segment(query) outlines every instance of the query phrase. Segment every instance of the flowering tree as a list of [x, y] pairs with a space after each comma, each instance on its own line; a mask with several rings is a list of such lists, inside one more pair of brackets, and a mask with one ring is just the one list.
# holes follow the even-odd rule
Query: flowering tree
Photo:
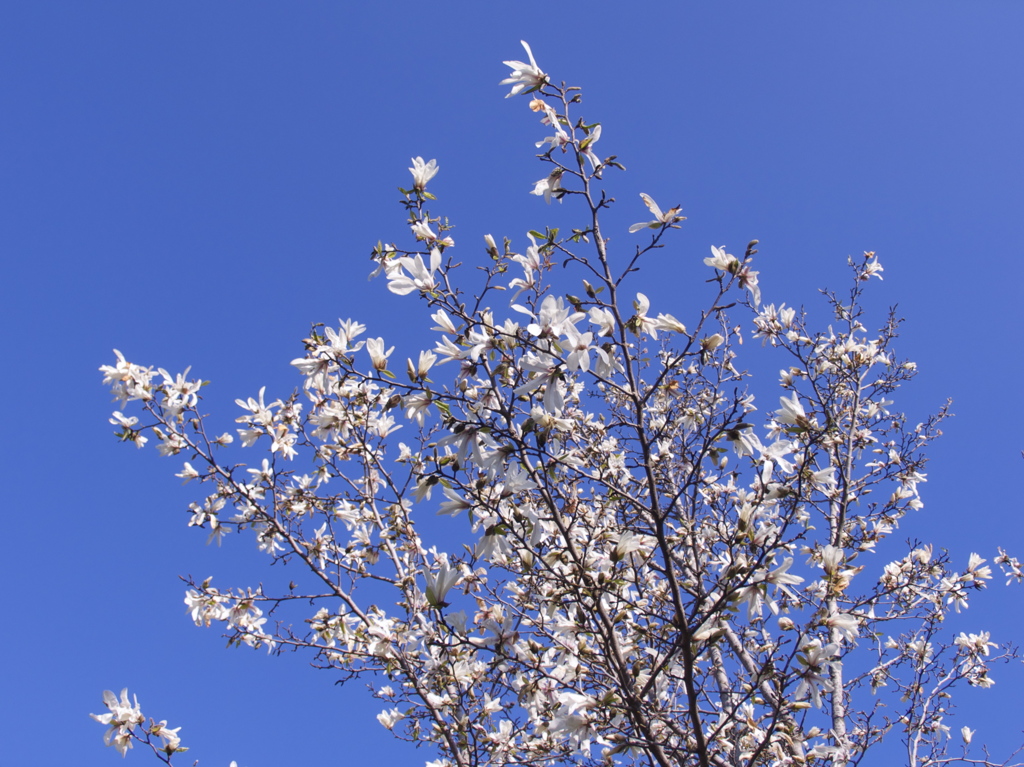
[[[437, 334], [436, 346], [394, 366], [389, 346], [356, 320], [314, 329], [296, 366], [302, 389], [282, 398], [238, 399], [241, 448], [268, 451], [255, 461], [236, 454], [231, 432], [217, 434], [199, 410], [201, 381], [131, 363], [121, 355], [102, 371], [121, 407], [136, 401], [142, 415], [113, 414], [121, 439], [141, 447], [153, 438], [161, 455], [188, 458], [178, 476], [210, 488], [190, 509], [190, 523], [216, 539], [246, 531], [271, 562], [287, 563], [287, 584], [229, 588], [190, 581], [186, 599], [196, 625], [223, 627], [232, 644], [301, 651], [343, 679], [363, 678], [383, 704], [378, 720], [397, 737], [435, 747], [438, 767], [516, 764], [786, 765], [855, 763], [886, 737], [902, 741], [908, 765], [995, 764], [965, 726], [953, 740], [947, 720], [957, 686], [991, 686], [990, 664], [1015, 656], [986, 633], [947, 635], [942, 622], [993, 576], [984, 559], [972, 553], [962, 567], [924, 543], [897, 544], [892, 535], [906, 513], [920, 509], [926, 450], [946, 412], [913, 426], [894, 408], [895, 391], [916, 373], [892, 348], [899, 322], [891, 313], [875, 334], [864, 324], [862, 292], [883, 270], [872, 252], [851, 261], [852, 287], [844, 294], [826, 294], [832, 324], [822, 332], [796, 309], [762, 303], [754, 240], [739, 258], [716, 246], [704, 261], [710, 276], [705, 304], [656, 313], [631, 276], [685, 218], [642, 194], [651, 219], [629, 227], [636, 238], [627, 251], [612, 252], [602, 228], [606, 176], [624, 168], [596, 153], [602, 127], [577, 117], [578, 89], [552, 83], [524, 43], [530, 62], [511, 61], [510, 95], [527, 94], [548, 135], [537, 144], [547, 171], [532, 194], [575, 206], [579, 228], [530, 232], [524, 253], [486, 236], [482, 284], [471, 293], [460, 287], [449, 224], [428, 211], [436, 162], [413, 159], [411, 188], [401, 190], [414, 244], [378, 244], [372, 255], [391, 292], [418, 300]], [[121, 753], [141, 741], [168, 764], [183, 749], [176, 729], [144, 720], [137, 701], [106, 692], [108, 739]], [[780, 392], [759, 395], [780, 404], [759, 415], [738, 347], [745, 333], [781, 357]], [[429, 540], [433, 512], [465, 519], [466, 546], [443, 549]], [[1021, 563], [1001, 552], [996, 560], [1010, 580], [1024, 578]]]

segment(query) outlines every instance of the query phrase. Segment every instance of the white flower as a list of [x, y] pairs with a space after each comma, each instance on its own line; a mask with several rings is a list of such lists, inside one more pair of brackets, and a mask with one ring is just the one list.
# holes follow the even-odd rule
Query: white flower
[[961, 632], [958, 637], [954, 640], [954, 644], [964, 648], [969, 654], [989, 656], [991, 648], [997, 647], [996, 644], [990, 641], [990, 632], [984, 631], [977, 634]]
[[444, 599], [449, 590], [459, 582], [460, 578], [459, 570], [452, 569], [445, 558], [440, 564], [437, 575], [435, 575], [425, 569], [423, 573], [426, 580], [426, 594], [427, 600], [431, 605], [436, 607], [446, 605]]
[[424, 191], [426, 185], [437, 173], [439, 169], [434, 158], [427, 163], [425, 163], [422, 157], [418, 156], [412, 159], [413, 167], [409, 168], [414, 180], [414, 189], [418, 191]]
[[820, 690], [831, 692], [833, 687], [827, 676], [832, 665], [840, 662], [835, 658], [839, 651], [839, 646], [833, 643], [822, 646], [819, 639], [813, 638], [804, 642], [800, 649], [798, 660], [803, 669], [800, 675], [801, 681], [794, 694], [795, 699], [799, 701], [809, 697], [814, 706], [820, 708], [821, 704]]
[[454, 335], [459, 334], [457, 329], [447, 314], [443, 309], [440, 309], [430, 317], [439, 324], [431, 329], [433, 330]]
[[181, 741], [178, 733], [182, 727], [172, 728], [167, 727], [167, 720], [162, 720], [158, 723], [154, 724], [151, 730], [151, 734], [158, 736], [164, 741], [164, 748], [173, 751], [179, 749]]
[[570, 371], [581, 370], [585, 372], [590, 369], [590, 357], [589, 353], [593, 339], [593, 332], [581, 333], [573, 324], [566, 324], [564, 328], [565, 340], [562, 344], [563, 350], [569, 352], [565, 359], [567, 367]]
[[[516, 301], [523, 292], [534, 288], [537, 282], [537, 274], [542, 270], [543, 266], [538, 246], [533, 235], [528, 234], [531, 244], [524, 255], [517, 254], [512, 256], [512, 260], [520, 264], [524, 271], [524, 276], [520, 278], [514, 278], [508, 285], [509, 290], [518, 289], [511, 299], [510, 303]], [[498, 252], [492, 240], [490, 244], [494, 252]]]
[[810, 476], [811, 486], [826, 493], [833, 491], [836, 485], [836, 480], [834, 475], [835, 467], [827, 467], [827, 468], [812, 472]]
[[705, 264], [717, 269], [737, 276], [741, 286], [750, 291], [752, 303], [756, 306], [760, 304], [760, 289], [758, 283], [758, 276], [759, 272], [753, 271], [747, 266], [742, 266], [738, 259], [725, 251], [724, 246], [720, 248], [712, 246], [712, 257], [703, 259]]
[[654, 329], [658, 330], [683, 334], [687, 333], [685, 325], [678, 320], [673, 315], [664, 313], [659, 313], [653, 324]]
[[[650, 301], [646, 295], [638, 292], [636, 299], [633, 303], [634, 308], [637, 313], [630, 321], [629, 327], [639, 336], [646, 333], [656, 340], [659, 322], [647, 316], [650, 308]], [[668, 315], [661, 315], [664, 317]]]
[[473, 508], [473, 504], [467, 501], [460, 496], [453, 490], [447, 487], [442, 487], [443, 494], [450, 500], [440, 503], [437, 513], [439, 515], [446, 515], [454, 517], [464, 510]]
[[385, 262], [385, 267], [387, 271], [388, 289], [398, 295], [406, 295], [416, 290], [429, 292], [435, 289], [437, 285], [433, 275], [440, 266], [442, 256], [438, 248], [432, 248], [430, 256], [430, 269], [424, 263], [422, 257], [418, 254], [414, 257], [402, 257]]
[[599, 327], [598, 336], [613, 336], [615, 328], [615, 321], [614, 316], [610, 310], [604, 308], [596, 307], [591, 309], [589, 313], [590, 321]]
[[701, 340], [701, 344], [702, 350], [709, 352], [713, 351], [719, 347], [725, 340], [721, 334], [716, 333]]
[[514, 395], [518, 397], [529, 394], [543, 387], [544, 391], [543, 399], [545, 411], [551, 414], [560, 413], [564, 406], [564, 385], [562, 378], [560, 360], [546, 353], [540, 354], [528, 354], [522, 359], [520, 366], [523, 371], [529, 373], [535, 373], [526, 382], [514, 390]]
[[123, 688], [119, 699], [109, 690], [103, 691], [103, 700], [110, 713], [100, 715], [90, 714], [91, 717], [102, 724], [111, 726], [104, 736], [104, 741], [107, 746], [113, 745], [123, 757], [128, 749], [132, 747], [133, 728], [145, 722], [136, 696], [132, 696], [135, 703], [129, 702], [127, 688]]
[[602, 131], [602, 127], [599, 123], [591, 131], [588, 137], [581, 142], [580, 146], [582, 154], [590, 161], [595, 172], [602, 163], [593, 151], [593, 147], [600, 138]]
[[421, 351], [419, 355], [418, 362], [414, 364], [411, 359], [407, 359], [407, 371], [411, 381], [420, 380], [425, 379], [430, 369], [437, 362], [437, 357], [432, 351]]
[[432, 243], [438, 240], [437, 236], [431, 229], [427, 218], [414, 220], [410, 226], [413, 234], [418, 241], [424, 241]]
[[119, 400], [122, 408], [130, 400], [149, 400], [153, 397], [151, 384], [152, 368], [143, 368], [128, 362], [117, 349], [114, 350], [118, 363], [114, 366], [101, 366], [100, 370], [104, 375], [103, 383], [110, 386], [115, 400]]
[[549, 176], [536, 182], [531, 194], [544, 197], [546, 203], [550, 204], [552, 196], [560, 201], [564, 193], [561, 186], [561, 178], [564, 171], [560, 168], [556, 168]]
[[875, 256], [875, 252], [865, 252], [865, 261], [861, 266], [858, 275], [859, 281], [867, 281], [873, 276], [882, 281], [881, 273], [884, 269]]
[[843, 561], [844, 555], [843, 549], [830, 544], [823, 547], [821, 551], [821, 565], [823, 570], [827, 573], [834, 574]]
[[198, 471], [192, 467], [190, 463], [185, 462], [184, 467], [182, 472], [174, 475], [183, 479], [183, 484], [187, 484], [190, 480], [198, 478], [200, 475]]
[[685, 220], [685, 217], [678, 215], [681, 208], [678, 206], [663, 212], [651, 197], [644, 193], [639, 194], [650, 211], [655, 216], [655, 220], [651, 221], [638, 223], [630, 226], [629, 232], [634, 233], [644, 228], [659, 229], [663, 226], [674, 224], [679, 221]]
[[537, 90], [548, 82], [548, 76], [540, 70], [535, 60], [530, 47], [525, 41], [520, 41], [526, 51], [530, 60], [529, 64], [515, 60], [502, 62], [513, 69], [509, 76], [499, 84], [513, 86], [511, 91], [505, 98], [524, 92], [528, 93]]
[[383, 711], [376, 716], [377, 720], [386, 728], [390, 730], [394, 727], [397, 722], [405, 718], [405, 714], [397, 708], [391, 708], [393, 709]]
[[852, 642], [856, 640], [859, 634], [859, 618], [851, 613], [836, 613], [825, 620], [825, 625], [838, 631], [848, 642]]
[[751, 456], [758, 452], [762, 452], [764, 448], [751, 427], [745, 426], [742, 428], [736, 428], [728, 429], [725, 433], [726, 438], [731, 442], [738, 457]]
[[545, 103], [541, 102], [543, 110], [546, 116], [543, 122], [552, 126], [555, 131], [555, 135], [542, 140], [535, 144], [536, 148], [540, 148], [546, 144], [550, 144], [550, 149], [560, 148], [565, 152], [565, 146], [571, 143], [571, 139], [562, 126], [556, 114], [552, 108]]
[[967, 582], [972, 582], [977, 586], [984, 586], [983, 580], [992, 579], [992, 572], [991, 567], [982, 565], [987, 561], [976, 553], [970, 555], [967, 571], [961, 576], [961, 580]]
[[617, 563], [628, 555], [641, 550], [647, 551], [650, 547], [650, 542], [647, 536], [634, 535], [631, 531], [626, 530], [621, 532], [611, 555], [612, 560]]
[[793, 557], [786, 557], [780, 566], [768, 573], [765, 579], [766, 583], [772, 584], [792, 598], [797, 599], [796, 594], [788, 587], [792, 585], [797, 585], [805, 581], [802, 577], [788, 572], [793, 564]]
[[746, 266], [741, 269], [737, 275], [741, 286], [748, 290], [751, 296], [752, 303], [756, 307], [760, 304], [761, 296], [758, 280], [759, 272], [752, 270]]
[[739, 265], [738, 259], [724, 250], [724, 245], [721, 249], [715, 246], [711, 246], [712, 256], [704, 259], [704, 264], [723, 271], [735, 272]]
[[384, 342], [383, 338], [375, 338], [366, 340], [366, 349], [370, 356], [374, 368], [378, 371], [384, 371], [387, 367], [387, 359], [394, 350], [393, 346], [385, 352], [384, 349]]
[[556, 338], [566, 333], [566, 328], [571, 325], [573, 326], [587, 316], [581, 312], [574, 312], [570, 314], [569, 307], [566, 307], [562, 297], [548, 294], [543, 301], [538, 315], [534, 315], [531, 311], [520, 305], [512, 305], [513, 310], [532, 316], [536, 320], [527, 326], [527, 331], [534, 336], [545, 338]]
[[817, 427], [817, 423], [809, 420], [797, 394], [793, 393], [790, 398], [780, 397], [780, 403], [782, 407], [775, 413], [776, 418], [779, 423], [787, 425], [797, 426], [804, 429]]

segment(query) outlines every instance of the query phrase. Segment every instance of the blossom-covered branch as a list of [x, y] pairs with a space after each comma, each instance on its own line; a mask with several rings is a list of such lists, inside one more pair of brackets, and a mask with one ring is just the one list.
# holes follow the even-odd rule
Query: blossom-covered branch
[[[927, 447], [938, 435], [947, 410], [911, 425], [896, 407], [898, 392], [917, 372], [894, 351], [899, 321], [893, 313], [874, 332], [865, 316], [863, 293], [883, 269], [873, 252], [850, 260], [852, 288], [845, 294], [826, 293], [827, 321], [770, 301], [755, 269], [758, 241], [733, 255], [722, 245], [690, 260], [710, 286], [699, 304], [663, 306], [635, 284], [646, 263], [684, 221], [679, 205], [664, 211], [648, 194], [641, 197], [651, 219], [629, 227], [628, 248], [612, 249], [601, 216], [613, 203], [604, 176], [624, 169], [615, 157], [596, 154], [602, 127], [579, 116], [580, 90], [552, 83], [524, 42], [529, 62], [509, 61], [511, 95], [525, 94], [545, 136], [535, 143], [546, 172], [531, 193], [576, 212], [578, 227], [536, 229], [517, 238], [486, 236], [479, 256], [452, 257], [457, 246], [427, 187], [439, 170], [437, 161], [412, 158], [412, 188], [401, 190], [409, 236], [373, 248], [374, 271], [434, 338], [424, 349], [391, 344], [354, 319], [314, 327], [294, 365], [301, 378], [296, 392], [240, 398], [235, 431], [212, 428], [200, 408], [202, 381], [118, 359], [101, 370], [121, 409], [111, 418], [122, 440], [185, 460], [178, 476], [208, 488], [188, 510], [188, 521], [218, 543], [247, 535], [270, 562], [289, 565], [287, 582], [230, 588], [190, 580], [186, 603], [197, 626], [220, 625], [234, 644], [304, 651], [338, 679], [365, 678], [384, 707], [377, 720], [399, 738], [435, 747], [435, 765], [725, 765], [856, 764], [884, 738], [903, 738], [910, 766], [989, 762], [966, 751], [951, 753], [951, 696], [960, 685], [991, 686], [993, 664], [1016, 656], [986, 633], [945, 633], [944, 617], [963, 610], [993, 576], [985, 558], [938, 553], [925, 543], [900, 544], [893, 535], [908, 514], [921, 510]], [[778, 381], [754, 381], [740, 356], [745, 335], [771, 348], [781, 369]], [[460, 266], [478, 265], [484, 275], [469, 293]], [[1020, 563], [1001, 551], [995, 562], [1019, 581]], [[461, 519], [464, 541], [451, 545], [452, 522], [435, 515]], [[130, 745], [132, 727], [114, 738]]]

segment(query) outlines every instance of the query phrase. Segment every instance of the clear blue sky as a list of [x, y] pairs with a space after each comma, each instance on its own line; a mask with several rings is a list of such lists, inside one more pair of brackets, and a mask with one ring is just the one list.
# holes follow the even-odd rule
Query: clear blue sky
[[[817, 307], [815, 289], [844, 286], [846, 255], [875, 249], [887, 271], [874, 292], [879, 308], [895, 303], [908, 320], [899, 351], [918, 362], [922, 375], [898, 402], [919, 418], [952, 396], [957, 415], [933, 453], [923, 511], [901, 533], [990, 558], [999, 544], [1024, 555], [1020, 494], [1024, 424], [1020, 405], [1024, 259], [1024, 4], [1018, 2], [698, 3], [485, 3], [180, 2], [8, 2], [0, 13], [0, 248], [2, 262], [5, 538], [0, 727], [4, 765], [112, 765], [119, 761], [87, 714], [101, 711], [100, 691], [129, 685], [149, 712], [170, 720], [205, 767], [359, 763], [377, 754], [388, 764], [421, 764], [429, 755], [394, 746], [373, 717], [380, 707], [355, 683], [341, 691], [299, 659], [225, 648], [216, 632], [194, 628], [183, 611], [181, 573], [239, 585], [258, 582], [262, 560], [244, 544], [209, 550], [182, 510], [194, 496], [172, 476], [179, 464], [115, 442], [107, 421], [111, 405], [96, 370], [118, 347], [134, 360], [209, 378], [207, 408], [231, 428], [235, 397], [253, 395], [262, 384], [283, 395], [298, 383], [290, 362], [312, 322], [356, 317], [387, 338], [408, 331], [405, 302], [366, 280], [371, 245], [408, 234], [395, 193], [414, 154], [439, 160], [435, 211], [452, 217], [462, 258], [481, 256], [481, 235], [510, 236], [522, 248], [527, 229], [569, 223], [568, 213], [527, 194], [543, 170], [533, 159], [537, 120], [497, 85], [527, 38], [544, 70], [584, 89], [583, 115], [604, 124], [600, 153], [617, 155], [630, 171], [615, 180], [617, 238], [644, 215], [637, 192], [683, 207], [688, 219], [644, 284], [659, 308], [687, 320], [687, 276], [714, 243], [739, 251], [750, 238], [761, 239], [761, 284], [767, 301]], [[1020, 668], [996, 668], [994, 690], [964, 699], [982, 722], [978, 737], [1006, 746], [1022, 729]], [[963, 619], [964, 629], [993, 628], [997, 639], [1022, 638], [1022, 590], [1002, 589], [1000, 579]], [[156, 763], [137, 751], [130, 763]]]

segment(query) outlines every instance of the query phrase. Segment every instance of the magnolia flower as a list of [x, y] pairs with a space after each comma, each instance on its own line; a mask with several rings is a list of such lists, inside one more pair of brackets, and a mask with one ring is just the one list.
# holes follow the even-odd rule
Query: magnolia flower
[[562, 126], [554, 110], [550, 106], [541, 101], [545, 117], [542, 122], [552, 126], [555, 131], [555, 135], [535, 143], [536, 148], [541, 148], [546, 144], [550, 144], [550, 149], [562, 148], [571, 143], [571, 139]]
[[712, 256], [704, 259], [705, 264], [717, 269], [734, 273], [739, 266], [739, 262], [737, 258], [725, 251], [724, 246], [720, 248], [711, 245]]
[[756, 452], [762, 451], [763, 447], [752, 428], [747, 425], [742, 428], [732, 428], [725, 431], [725, 437], [731, 442], [738, 457], [751, 456]]
[[454, 246], [454, 240], [450, 237], [439, 238], [431, 229], [427, 217], [419, 220], [415, 220], [410, 226], [413, 233], [417, 240], [432, 243], [438, 243], [449, 247]]
[[590, 369], [590, 357], [589, 352], [593, 339], [593, 332], [581, 333], [573, 324], [566, 324], [564, 328], [565, 340], [562, 344], [564, 350], [569, 352], [565, 359], [567, 367], [570, 371], [580, 370], [585, 372]]
[[581, 152], [591, 163], [595, 172], [602, 163], [593, 151], [593, 146], [601, 138], [602, 128], [599, 123], [591, 131], [588, 137], [580, 143]]
[[805, 580], [800, 576], [789, 573], [789, 570], [793, 564], [793, 557], [786, 557], [780, 565], [766, 576], [765, 582], [774, 585], [793, 599], [797, 599], [796, 595], [788, 586], [801, 584]]
[[999, 646], [990, 641], [990, 632], [983, 631], [977, 634], [961, 632], [954, 642], [956, 646], [962, 647], [970, 654], [988, 656], [990, 653], [990, 649]]
[[118, 361], [115, 366], [100, 366], [100, 370], [104, 375], [103, 384], [110, 385], [114, 399], [119, 401], [122, 408], [130, 400], [151, 400], [153, 395], [151, 385], [152, 368], [143, 368], [128, 362], [118, 349], [113, 349]]
[[802, 429], [817, 428], [817, 422], [809, 420], [798, 396], [794, 391], [790, 398], [780, 397], [781, 408], [775, 414], [777, 421], [781, 424], [796, 426]]
[[650, 301], [646, 295], [638, 292], [636, 299], [633, 303], [636, 314], [628, 323], [628, 327], [639, 336], [646, 332], [653, 339], [657, 340], [657, 329], [663, 329], [666, 323], [674, 329], [682, 326], [678, 321], [668, 315], [661, 314], [659, 320], [649, 318]]
[[432, 351], [421, 351], [417, 363], [413, 363], [412, 359], [407, 359], [407, 370], [410, 380], [414, 381], [425, 379], [430, 369], [437, 362], [437, 357]]
[[544, 395], [543, 399], [545, 411], [552, 414], [560, 413], [564, 406], [562, 373], [560, 360], [550, 354], [527, 354], [520, 363], [523, 372], [535, 373], [526, 382], [514, 390], [515, 397], [529, 394], [544, 387]]
[[473, 504], [460, 496], [455, 491], [448, 487], [442, 487], [442, 492], [449, 500], [441, 503], [436, 514], [444, 516], [456, 516], [463, 510], [467, 510], [473, 508]]
[[531, 244], [524, 255], [517, 254], [512, 256], [512, 260], [520, 264], [524, 271], [524, 276], [520, 278], [514, 278], [508, 285], [509, 290], [519, 288], [510, 300], [510, 303], [516, 301], [523, 291], [535, 288], [537, 275], [542, 269], [542, 261], [537, 243], [533, 235], [528, 234]]
[[618, 562], [628, 555], [638, 551], [650, 549], [650, 544], [649, 537], [636, 535], [630, 531], [624, 530], [620, 534], [618, 539], [611, 554], [611, 558], [613, 562]]
[[148, 441], [148, 438], [144, 436], [134, 428], [138, 421], [138, 417], [126, 417], [119, 411], [115, 411], [112, 418], [108, 419], [110, 423], [121, 427], [121, 431], [119, 435], [122, 440], [133, 442], [138, 448], [142, 448]]
[[[751, 300], [755, 307], [760, 304], [760, 290], [757, 279], [759, 272], [753, 271], [747, 266], [743, 266], [737, 258], [724, 250], [724, 246], [720, 248], [712, 246], [712, 257], [703, 259], [705, 264], [717, 269], [737, 276], [741, 285], [751, 293]], [[652, 228], [657, 228], [657, 222], [651, 222]], [[638, 228], [642, 228], [641, 225], [634, 225]]]
[[821, 551], [821, 565], [823, 570], [827, 573], [832, 574], [836, 572], [843, 561], [844, 555], [843, 549], [830, 544], [823, 547]]
[[615, 328], [615, 321], [614, 316], [610, 310], [604, 308], [596, 307], [591, 309], [589, 313], [590, 321], [599, 327], [598, 336], [613, 336]]
[[972, 552], [970, 556], [967, 571], [961, 576], [961, 580], [967, 582], [972, 582], [978, 586], [984, 586], [983, 580], [992, 579], [992, 571], [990, 566], [983, 566], [986, 560], [977, 554]]
[[530, 64], [515, 60], [502, 62], [513, 69], [510, 76], [501, 82], [500, 85], [513, 85], [512, 89], [506, 98], [516, 95], [522, 92], [528, 93], [539, 89], [548, 82], [548, 76], [540, 70], [535, 60], [530, 47], [524, 40], [520, 42], [529, 56]]
[[493, 258], [498, 258], [499, 252], [495, 240], [491, 234], [485, 234], [484, 239], [488, 254]]
[[778, 337], [788, 330], [786, 336], [792, 340], [797, 331], [791, 329], [797, 316], [794, 308], [787, 308], [784, 303], [777, 307], [773, 304], [762, 308], [754, 322], [756, 330], [753, 335], [754, 338], [763, 338], [763, 344], [770, 341], [772, 345], [776, 345]]
[[366, 339], [366, 349], [370, 356], [374, 368], [378, 371], [384, 371], [387, 367], [387, 359], [394, 350], [393, 346], [385, 352], [384, 347], [385, 343], [383, 338]]
[[158, 723], [154, 724], [151, 730], [151, 734], [158, 736], [164, 741], [164, 748], [173, 751], [178, 750], [181, 742], [178, 733], [182, 727], [172, 728], [167, 727], [167, 720], [162, 720]]
[[752, 303], [756, 307], [760, 304], [761, 296], [758, 280], [759, 272], [751, 270], [750, 268], [745, 266], [737, 274], [741, 286], [748, 290], [750, 294]]
[[544, 197], [546, 203], [550, 204], [552, 196], [561, 201], [564, 191], [561, 186], [561, 178], [564, 171], [560, 168], [556, 168], [549, 176], [536, 182], [531, 194]]
[[665, 225], [672, 225], [679, 221], [685, 220], [685, 217], [678, 215], [681, 209], [680, 205], [663, 212], [651, 197], [644, 193], [639, 194], [647, 207], [655, 217], [654, 221], [643, 222], [632, 225], [629, 229], [629, 233], [634, 233], [644, 228], [658, 229]]
[[851, 613], [844, 613], [838, 612], [824, 620], [824, 624], [830, 628], [835, 629], [849, 642], [852, 642], [856, 640], [859, 634], [859, 618]]
[[457, 335], [458, 331], [451, 319], [443, 309], [440, 309], [430, 317], [439, 324], [430, 329], [433, 330], [453, 335]]
[[199, 478], [200, 474], [197, 470], [193, 468], [189, 462], [185, 462], [184, 467], [182, 472], [174, 475], [184, 479], [182, 484], [186, 484], [193, 479]]
[[867, 281], [873, 276], [882, 281], [881, 273], [884, 269], [877, 259], [874, 252], [865, 252], [865, 261], [859, 270], [858, 277], [859, 281]]
[[424, 191], [426, 185], [437, 173], [439, 169], [434, 158], [427, 163], [421, 157], [417, 156], [411, 160], [413, 167], [409, 168], [414, 180], [414, 189], [421, 192]]
[[683, 334], [687, 333], [685, 325], [678, 320], [673, 315], [665, 313], [659, 313], [653, 324], [653, 329], [658, 330]]
[[405, 714], [397, 708], [391, 708], [393, 709], [383, 711], [377, 715], [377, 720], [386, 728], [390, 730], [394, 727], [397, 722], [405, 718]]
[[433, 275], [440, 266], [441, 260], [441, 254], [439, 249], [433, 248], [430, 254], [430, 264], [429, 269], [424, 263], [422, 257], [418, 254], [414, 257], [403, 257], [386, 262], [388, 285], [389, 290], [398, 295], [406, 295], [414, 291], [433, 291], [437, 285]]
[[587, 316], [581, 312], [570, 313], [570, 307], [566, 307], [562, 297], [548, 294], [543, 301], [539, 311], [536, 315], [527, 308], [517, 304], [511, 306], [514, 310], [532, 317], [535, 321], [527, 325], [527, 331], [533, 336], [545, 338], [559, 337], [565, 333], [568, 326], [573, 326]]
[[839, 651], [839, 646], [833, 642], [822, 647], [820, 639], [814, 638], [804, 642], [800, 649], [798, 660], [803, 668], [801, 675], [801, 681], [795, 692], [794, 697], [798, 701], [810, 698], [814, 706], [820, 708], [821, 704], [820, 690], [831, 692], [833, 688], [827, 676], [831, 667], [839, 659], [833, 660]]
[[422, 571], [426, 581], [426, 597], [431, 606], [441, 607], [446, 605], [444, 599], [449, 590], [459, 582], [460, 578], [459, 570], [451, 568], [446, 559], [441, 561], [438, 571], [436, 575], [426, 570]]
[[701, 340], [701, 344], [702, 350], [709, 352], [713, 351], [719, 347], [725, 340], [721, 334], [716, 333]]
[[132, 747], [133, 728], [145, 721], [136, 696], [133, 696], [134, 703], [129, 701], [127, 687], [121, 690], [120, 699], [111, 691], [107, 690], [103, 692], [103, 700], [110, 713], [100, 715], [90, 714], [91, 717], [102, 724], [111, 726], [104, 736], [104, 743], [108, 746], [113, 745], [123, 757], [128, 749]]

